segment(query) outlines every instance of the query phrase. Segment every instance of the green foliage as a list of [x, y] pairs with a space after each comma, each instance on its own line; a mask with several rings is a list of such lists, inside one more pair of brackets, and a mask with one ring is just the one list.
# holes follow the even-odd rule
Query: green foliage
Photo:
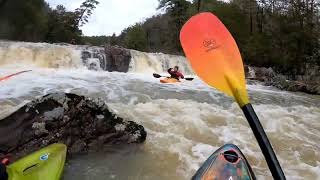
[[249, 23], [247, 26], [249, 30], [249, 36], [245, 37], [250, 41], [237, 43], [243, 49], [242, 53], [245, 60], [249, 64], [260, 66], [270, 66], [274, 67], [279, 71], [289, 74], [298, 74], [303, 73], [305, 64], [310, 63], [316, 63], [320, 46], [319, 41], [320, 36], [319, 31], [319, 4], [314, 1], [304, 1], [294, 0], [290, 1], [278, 0], [266, 0], [262, 1], [250, 0], [233, 0], [232, 3], [239, 7], [242, 11]]
[[103, 45], [107, 42], [108, 42], [110, 38], [106, 36], [84, 36], [83, 39], [84, 42], [88, 45], [98, 46]]
[[96, 0], [87, 0], [77, 9], [74, 12], [68, 11], [62, 5], [58, 5], [55, 9], [50, 8], [48, 4], [43, 0], [0, 0], [0, 38], [4, 39], [26, 41], [36, 41], [59, 42], [65, 42], [70, 43], [71, 41], [81, 43], [82, 41], [82, 33], [79, 27], [88, 22], [88, 18], [92, 13], [92, 11], [98, 3]]
[[[172, 46], [174, 46], [172, 42], [174, 38], [173, 39], [172, 32], [170, 26], [170, 16], [166, 14], [164, 15], [160, 15], [154, 16], [146, 20], [142, 25], [142, 26], [145, 31], [147, 35], [148, 44], [149, 48], [149, 51], [154, 52], [175, 53], [177, 53], [177, 50]], [[176, 37], [175, 40], [177, 40]]]
[[49, 12], [49, 21], [48, 25], [49, 29], [47, 34], [46, 41], [51, 42], [71, 42], [73, 39], [79, 42], [81, 34], [81, 31], [78, 26], [78, 22], [76, 21], [77, 15], [73, 12], [66, 11], [65, 7], [61, 5], [57, 5], [56, 9], [51, 9]]
[[170, 48], [177, 52], [182, 52], [182, 50], [179, 39], [180, 30], [185, 22], [187, 21], [190, 16], [188, 15], [188, 11], [191, 5], [192, 4], [188, 1], [184, 0], [159, 0], [159, 4], [158, 9], [162, 9], [166, 11], [169, 15], [169, 29], [167, 29], [171, 32], [169, 35], [171, 41], [169, 44]]
[[80, 7], [75, 10], [76, 17], [77, 15], [76, 23], [78, 26], [82, 26], [88, 22], [88, 18], [92, 15], [92, 11], [97, 7], [95, 6], [99, 4], [99, 2], [95, 0], [85, 0]]
[[147, 51], [148, 49], [148, 43], [146, 34], [144, 30], [140, 24], [136, 24], [136, 25], [130, 27], [125, 30], [126, 35], [124, 40], [125, 46], [131, 49], [134, 49], [142, 51]]
[[320, 3], [315, 0], [304, 1], [298, 0], [232, 0], [228, 2], [217, 0], [195, 0], [191, 2], [186, 0], [159, 0], [158, 8], [164, 12], [135, 25], [124, 29], [120, 35], [105, 36], [83, 37], [80, 27], [88, 22], [89, 17], [98, 4], [97, 0], [84, 0], [81, 6], [74, 11], [67, 11], [61, 4], [54, 9], [42, 0], [0, 0], [0, 39], [7, 39], [29, 41], [68, 42], [74, 41], [98, 46], [106, 44], [123, 46], [129, 48], [144, 51], [182, 54], [179, 39], [179, 32], [183, 24], [192, 16], [201, 11], [211, 12], [217, 15], [231, 32], [239, 47], [243, 58], [246, 64], [258, 66], [275, 67], [278, 71], [292, 73], [303, 73], [303, 68], [306, 63], [320, 64]]
[[30, 0], [26, 1], [22, 0], [9, 0], [1, 2], [0, 17], [0, 38], [5, 39], [19, 40], [32, 41], [41, 41], [45, 36], [47, 30], [47, 26], [48, 18], [47, 13], [48, 5], [42, 0]]

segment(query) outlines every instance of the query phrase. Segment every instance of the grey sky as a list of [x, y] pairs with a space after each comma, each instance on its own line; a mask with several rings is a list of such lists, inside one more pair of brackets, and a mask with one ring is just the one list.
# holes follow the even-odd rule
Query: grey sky
[[[149, 17], [157, 13], [156, 9], [158, 5], [158, 0], [98, 0], [100, 3], [94, 11], [87, 24], [81, 28], [84, 35], [112, 35], [113, 33], [120, 34], [123, 29], [138, 22], [143, 20], [147, 17]], [[81, 5], [84, 0], [46, 0], [50, 5], [52, 7], [61, 4], [65, 6], [69, 10], [73, 10]]]

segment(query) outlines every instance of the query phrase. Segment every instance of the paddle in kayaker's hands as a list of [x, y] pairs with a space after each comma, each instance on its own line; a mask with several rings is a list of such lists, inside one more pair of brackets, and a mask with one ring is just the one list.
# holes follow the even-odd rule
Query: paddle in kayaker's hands
[[169, 68], [167, 72], [172, 76], [169, 78], [173, 78], [178, 80], [181, 79], [179, 78], [184, 79], [184, 75], [179, 71], [179, 67], [178, 66], [174, 66], [174, 68]]
[[160, 82], [163, 83], [171, 83], [180, 82], [180, 79], [183, 79], [189, 81], [191, 81], [195, 78], [185, 78], [183, 74], [179, 71], [179, 67], [177, 66], [173, 67], [175, 68], [170, 68], [166, 71], [170, 74], [170, 77], [160, 75], [156, 73], [153, 73], [153, 77], [158, 78], [165, 77], [165, 79], [161, 79]]

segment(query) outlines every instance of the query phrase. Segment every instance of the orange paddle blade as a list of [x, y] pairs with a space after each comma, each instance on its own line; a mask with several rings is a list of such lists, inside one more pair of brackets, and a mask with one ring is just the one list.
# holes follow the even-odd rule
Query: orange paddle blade
[[186, 56], [196, 74], [209, 85], [235, 98], [240, 106], [241, 107], [250, 102], [247, 95], [242, 59], [236, 43], [232, 36], [220, 20], [214, 15], [210, 13], [200, 13], [200, 14], [193, 16], [183, 27], [180, 33], [180, 40]]

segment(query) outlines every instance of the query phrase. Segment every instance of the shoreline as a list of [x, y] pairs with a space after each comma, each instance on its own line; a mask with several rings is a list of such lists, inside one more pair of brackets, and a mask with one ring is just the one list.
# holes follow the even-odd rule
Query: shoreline
[[285, 75], [277, 73], [271, 68], [249, 66], [245, 65], [245, 69], [246, 79], [249, 80], [253, 80], [261, 82], [266, 86], [272, 86], [277, 88], [281, 90], [293, 92], [302, 92], [307, 94], [316, 95], [320, 95], [320, 67], [318, 66], [313, 66], [313, 68], [307, 69], [310, 71], [303, 75], [297, 76], [297, 79], [293, 79]]

